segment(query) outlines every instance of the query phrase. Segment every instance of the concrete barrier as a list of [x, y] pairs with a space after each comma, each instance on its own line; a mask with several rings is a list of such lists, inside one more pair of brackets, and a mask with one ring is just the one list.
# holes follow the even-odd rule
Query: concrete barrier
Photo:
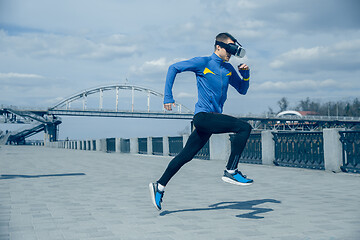
[[325, 169], [326, 171], [339, 172], [341, 171], [342, 161], [342, 144], [340, 140], [340, 138], [339, 131], [343, 131], [346, 129], [339, 129], [341, 128], [336, 129], [332, 128], [333, 129], [325, 129], [323, 130], [324, 150], [324, 157]]
[[261, 134], [261, 138], [262, 156], [262, 164], [269, 165], [274, 165], [275, 155], [275, 143], [273, 139], [273, 135], [272, 132], [274, 131], [262, 131]]
[[231, 149], [230, 134], [226, 133], [227, 134], [213, 134], [210, 138], [209, 146], [210, 150], [210, 160], [216, 160], [214, 159], [227, 161], [230, 155]]
[[164, 136], [163, 139], [163, 156], [169, 156], [169, 138], [168, 136]]
[[147, 140], [147, 153], [148, 155], [152, 155], [153, 153], [152, 138], [153, 137], [148, 137]]
[[121, 153], [121, 138], [116, 138], [115, 141], [115, 152], [117, 153]]
[[130, 138], [130, 153], [133, 154], [137, 154], [139, 150], [138, 139], [139, 138]]

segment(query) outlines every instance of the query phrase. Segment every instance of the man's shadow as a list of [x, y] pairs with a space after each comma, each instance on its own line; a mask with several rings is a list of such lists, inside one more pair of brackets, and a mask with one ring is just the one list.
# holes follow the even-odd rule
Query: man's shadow
[[25, 178], [34, 178], [51, 177], [56, 177], [73, 176], [78, 176], [87, 175], [84, 173], [66, 173], [64, 174], [56, 174], [38, 175], [0, 175], [0, 180], [4, 179], [8, 179]]
[[262, 199], [260, 200], [242, 201], [232, 202], [221, 202], [214, 204], [210, 205], [206, 208], [201, 208], [187, 209], [171, 211], [164, 211], [160, 213], [160, 216], [164, 216], [170, 214], [182, 212], [188, 212], [207, 211], [222, 210], [226, 209], [237, 210], [245, 210], [250, 211], [252, 212], [236, 215], [236, 217], [241, 218], [260, 219], [265, 218], [261, 216], [257, 216], [257, 214], [260, 214], [273, 211], [273, 209], [269, 208], [254, 207], [256, 206], [265, 203], [280, 203], [282, 202], [277, 200], [271, 199]]

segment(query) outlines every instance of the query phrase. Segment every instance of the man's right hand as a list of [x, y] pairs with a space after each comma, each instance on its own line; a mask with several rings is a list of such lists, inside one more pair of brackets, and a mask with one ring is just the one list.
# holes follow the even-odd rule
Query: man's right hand
[[165, 105], [164, 103], [164, 108], [169, 111], [172, 111], [172, 107], [175, 107], [175, 103], [166, 103]]

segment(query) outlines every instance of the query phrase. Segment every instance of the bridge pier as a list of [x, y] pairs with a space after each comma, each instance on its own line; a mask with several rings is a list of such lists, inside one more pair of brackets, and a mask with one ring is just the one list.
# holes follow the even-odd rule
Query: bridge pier
[[45, 132], [44, 141], [46, 143], [50, 142], [54, 142], [57, 141], [58, 137], [58, 124], [52, 123], [48, 123], [44, 125], [46, 126], [45, 127], [44, 132]]

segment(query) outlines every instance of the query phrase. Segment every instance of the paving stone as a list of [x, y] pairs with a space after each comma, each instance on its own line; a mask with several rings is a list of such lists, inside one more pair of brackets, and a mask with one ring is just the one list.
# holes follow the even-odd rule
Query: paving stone
[[360, 187], [360, 175], [281, 167], [241, 164], [241, 170], [256, 182], [250, 187], [241, 187], [223, 183], [221, 178], [225, 162], [215, 161], [194, 160], [183, 167], [167, 186], [163, 204], [163, 211], [157, 211], [151, 204], [147, 184], [158, 179], [169, 162], [171, 157], [109, 153], [48, 148], [37, 146], [1, 146], [0, 151], [0, 175], [14, 175], [10, 178], [0, 177], [0, 240], [29, 239], [76, 240], [87, 239], [111, 240], [128, 239], [248, 239], [255, 240], [268, 239], [360, 240], [360, 210], [359, 205]]

